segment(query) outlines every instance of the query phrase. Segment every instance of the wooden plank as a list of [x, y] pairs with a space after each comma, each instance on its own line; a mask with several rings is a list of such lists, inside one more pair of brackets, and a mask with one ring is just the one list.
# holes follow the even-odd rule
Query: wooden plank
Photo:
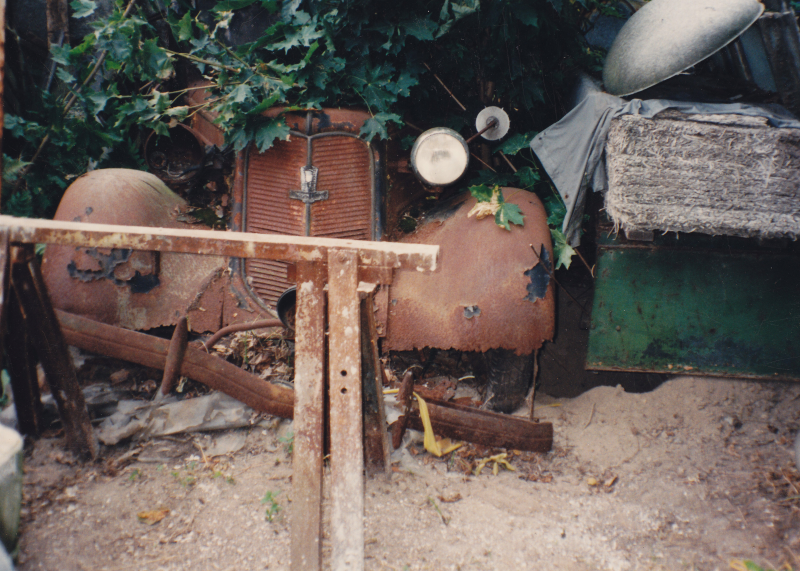
[[321, 264], [301, 263], [297, 265], [297, 299], [295, 341], [295, 397], [291, 532], [291, 570], [296, 571], [321, 570], [321, 548], [322, 526], [321, 520], [324, 399], [325, 302], [323, 289], [326, 275], [325, 269]]
[[361, 385], [359, 301], [357, 292], [358, 280], [357, 251], [342, 249], [330, 249], [328, 253], [329, 383], [330, 413], [332, 525], [331, 537], [332, 541], [331, 567], [334, 571], [347, 570], [359, 571], [364, 569], [364, 533], [363, 526], [364, 504], [364, 465], [362, 441], [362, 394]]
[[72, 360], [38, 268], [38, 264], [32, 252], [32, 247], [26, 247], [24, 251], [14, 256], [15, 262], [12, 267], [12, 281], [21, 306], [26, 330], [35, 346], [63, 424], [68, 446], [76, 456], [97, 457], [98, 447], [91, 425], [83, 394], [79, 384]]
[[369, 293], [361, 301], [361, 350], [364, 430], [364, 450], [366, 471], [368, 475], [390, 474], [390, 451], [383, 397], [383, 376], [378, 347], [378, 337], [373, 303], [374, 293]]
[[46, 243], [85, 247], [130, 248], [136, 250], [178, 252], [205, 255], [220, 255], [232, 257], [268, 259], [291, 262], [327, 262], [327, 249], [336, 248], [351, 249], [357, 252], [357, 265], [408, 269], [422, 271], [435, 271], [437, 264], [438, 246], [415, 244], [345, 240], [325, 238], [203, 230], [192, 230], [82, 223], [0, 216], [0, 228], [8, 228], [10, 242], [27, 244]]
[[15, 295], [9, 296], [7, 314], [9, 331], [13, 331], [13, 335], [7, 336], [5, 345], [7, 358], [6, 367], [9, 372], [10, 379], [19, 430], [23, 435], [34, 437], [40, 436], [43, 426], [43, 409], [36, 370], [36, 360], [30, 340], [26, 330], [19, 302]]

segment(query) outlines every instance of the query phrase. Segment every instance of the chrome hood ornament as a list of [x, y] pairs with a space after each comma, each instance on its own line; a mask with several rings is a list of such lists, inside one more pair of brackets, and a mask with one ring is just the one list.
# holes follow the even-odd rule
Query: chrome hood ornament
[[764, 6], [756, 0], [653, 0], [646, 4], [629, 19], [616, 38], [608, 53], [603, 71], [603, 80], [606, 91], [614, 95], [623, 96], [641, 91], [678, 74], [713, 54], [735, 39], [757, 20], [764, 10]]

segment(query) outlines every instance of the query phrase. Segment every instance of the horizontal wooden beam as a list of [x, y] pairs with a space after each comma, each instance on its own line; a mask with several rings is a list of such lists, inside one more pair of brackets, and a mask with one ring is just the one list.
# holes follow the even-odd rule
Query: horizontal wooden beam
[[82, 223], [0, 216], [0, 228], [8, 229], [10, 242], [26, 244], [41, 243], [93, 248], [127, 248], [135, 250], [176, 252], [203, 255], [219, 255], [231, 257], [268, 259], [290, 262], [314, 262], [327, 264], [327, 252], [329, 248], [357, 250], [359, 266], [380, 266], [398, 269], [414, 269], [425, 272], [436, 270], [439, 246], [311, 237], [205, 230], [161, 228]]

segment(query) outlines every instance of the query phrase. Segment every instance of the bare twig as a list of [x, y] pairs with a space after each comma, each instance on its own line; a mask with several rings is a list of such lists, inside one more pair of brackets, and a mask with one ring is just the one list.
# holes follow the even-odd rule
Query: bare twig
[[503, 152], [503, 150], [499, 151], [500, 156], [502, 157], [513, 171], [515, 173], [519, 172], [518, 171], [518, 170], [511, 162], [508, 158]]
[[589, 265], [580, 252], [580, 251], [576, 249], [578, 248], [574, 249], [575, 252], [588, 270], [589, 270], [592, 277], [594, 278], [594, 266], [589, 267]]
[[480, 162], [482, 164], [487, 168], [493, 172], [496, 173], [497, 171], [475, 154], [474, 153], [470, 153], [470, 155]]
[[434, 74], [431, 69], [426, 62], [424, 63], [425, 67], [432, 72], [436, 80], [437, 80], [463, 111], [467, 110], [465, 106], [460, 102], [452, 92], [444, 83], [435, 72]]

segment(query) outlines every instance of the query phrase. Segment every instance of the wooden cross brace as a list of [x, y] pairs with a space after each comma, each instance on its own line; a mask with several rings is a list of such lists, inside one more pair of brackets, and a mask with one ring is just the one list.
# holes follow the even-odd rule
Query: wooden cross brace
[[[328, 331], [332, 521], [331, 569], [364, 569], [364, 455], [362, 437], [361, 329], [358, 285], [360, 281], [390, 281], [392, 270], [401, 268], [427, 272], [436, 270], [438, 246], [242, 233], [107, 225], [23, 219], [0, 215], [0, 284], [5, 283], [9, 260], [1, 245], [46, 243], [91, 248], [129, 248], [134, 250], [163, 251], [287, 261], [297, 265], [297, 292], [294, 423], [293, 490], [291, 568], [295, 571], [321, 569], [321, 523], [323, 448], [323, 419], [325, 392], [325, 318], [327, 312]], [[7, 290], [5, 286], [0, 291], [0, 324], [4, 313]], [[326, 313], [324, 289], [327, 283], [328, 289]]]

